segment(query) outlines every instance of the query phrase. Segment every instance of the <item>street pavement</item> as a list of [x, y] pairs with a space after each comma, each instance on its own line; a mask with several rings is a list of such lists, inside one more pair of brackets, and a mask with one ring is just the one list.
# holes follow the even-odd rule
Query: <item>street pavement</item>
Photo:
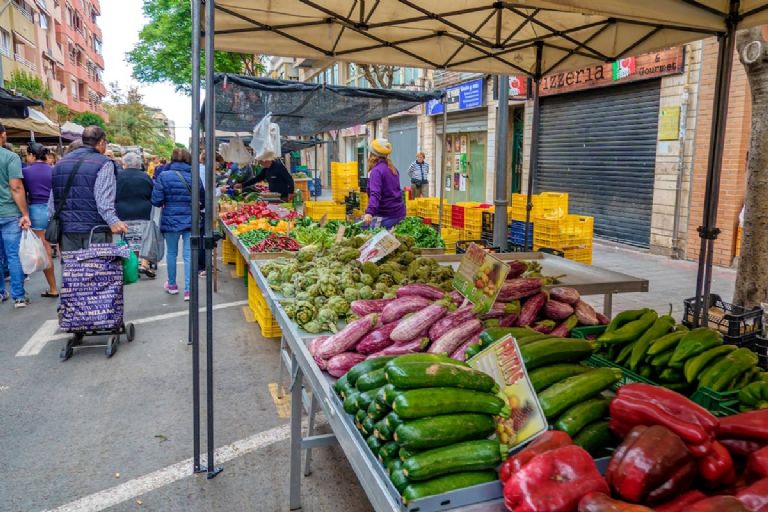
[[[166, 269], [162, 265], [156, 281], [143, 280], [126, 288], [126, 321], [138, 320], [136, 341], [122, 344], [112, 359], [106, 359], [102, 348], [79, 351], [66, 363], [58, 359], [64, 339], [52, 339], [56, 302], [38, 297], [45, 287], [42, 275], [33, 275], [27, 286], [34, 303], [24, 310], [15, 310], [7, 303], [0, 306], [0, 442], [5, 470], [0, 482], [0, 512], [55, 510], [75, 512], [109, 511], [252, 511], [275, 512], [288, 510], [288, 398], [279, 398], [278, 340], [261, 338], [256, 324], [246, 322], [242, 303], [248, 298], [242, 279], [230, 276], [232, 266], [223, 266], [214, 303], [220, 307], [214, 314], [216, 447], [224, 447], [224, 472], [209, 482], [204, 475], [190, 475], [192, 450], [191, 349], [186, 343], [188, 318], [182, 296], [170, 296], [161, 291]], [[678, 261], [597, 243], [593, 264], [651, 280], [649, 293], [617, 295], [613, 312], [647, 305], [665, 312], [671, 302], [676, 312], [682, 310], [682, 300], [694, 294], [696, 265], [692, 262]], [[313, 474], [303, 480], [302, 497], [305, 512], [366, 512], [372, 509], [339, 447], [313, 450]], [[729, 300], [733, 292], [734, 271], [716, 268], [713, 290]], [[602, 298], [589, 299], [600, 307]], [[206, 360], [201, 346], [201, 363]]]

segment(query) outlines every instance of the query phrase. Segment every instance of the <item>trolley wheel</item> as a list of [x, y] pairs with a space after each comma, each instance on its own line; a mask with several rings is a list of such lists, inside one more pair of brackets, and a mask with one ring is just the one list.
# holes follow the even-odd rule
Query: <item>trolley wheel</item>
[[107, 358], [111, 358], [117, 350], [119, 341], [119, 336], [114, 335], [109, 338], [107, 346], [105, 352]]
[[134, 340], [135, 338], [135, 327], [133, 323], [128, 323], [125, 327], [127, 341], [130, 342]]
[[60, 353], [60, 358], [62, 362], [66, 361], [70, 358], [71, 358], [74, 352], [73, 348], [72, 347], [68, 342], [67, 345], [63, 348], [62, 349]]
[[72, 346], [76, 346], [81, 345], [83, 340], [85, 336], [85, 334], [81, 332], [77, 332], [79, 333], [74, 333], [74, 335], [68, 343]]

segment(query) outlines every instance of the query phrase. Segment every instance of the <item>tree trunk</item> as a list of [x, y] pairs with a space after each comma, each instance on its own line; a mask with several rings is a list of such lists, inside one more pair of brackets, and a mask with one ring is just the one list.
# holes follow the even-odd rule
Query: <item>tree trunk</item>
[[733, 302], [748, 308], [768, 302], [768, 44], [760, 28], [754, 28], [737, 33], [737, 47], [741, 61], [745, 68], [750, 86], [752, 97], [752, 124], [748, 163], [748, 171], [743, 230], [743, 240]]

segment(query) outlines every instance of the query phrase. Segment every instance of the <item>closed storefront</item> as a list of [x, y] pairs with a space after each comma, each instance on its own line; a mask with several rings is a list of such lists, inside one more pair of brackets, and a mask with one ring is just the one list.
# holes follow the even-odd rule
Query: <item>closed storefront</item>
[[411, 185], [407, 170], [412, 162], [415, 160], [415, 155], [418, 150], [418, 145], [417, 122], [416, 116], [403, 116], [399, 117], [390, 118], [388, 138], [393, 148], [391, 158], [400, 175], [401, 186], [403, 187]]

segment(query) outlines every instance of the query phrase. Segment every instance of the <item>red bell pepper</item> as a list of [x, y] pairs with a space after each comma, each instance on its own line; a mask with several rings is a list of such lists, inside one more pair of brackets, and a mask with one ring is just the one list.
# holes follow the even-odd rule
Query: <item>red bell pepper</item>
[[578, 508], [578, 512], [654, 512], [653, 510], [644, 506], [631, 504], [621, 501], [615, 500], [602, 493], [594, 492], [584, 496], [579, 502]]
[[566, 432], [552, 430], [544, 432], [522, 450], [504, 461], [499, 470], [499, 478], [502, 482], [506, 482], [511, 476], [516, 473], [531, 460], [538, 455], [554, 449], [574, 444], [571, 438]]
[[623, 398], [620, 388], [616, 398], [610, 403], [610, 415], [619, 421], [631, 425], [661, 425], [672, 431], [689, 444], [702, 444], [710, 438], [710, 434], [698, 423], [692, 423], [663, 409], [650, 401], [634, 397]]
[[740, 500], [732, 496], [714, 496], [697, 502], [687, 508], [685, 512], [751, 512]]
[[707, 431], [714, 431], [718, 425], [718, 419], [708, 411], [679, 393], [663, 387], [640, 383], [634, 383], [620, 387], [619, 396], [626, 397], [633, 397], [642, 400], [646, 400], [660, 407], [666, 412], [683, 420], [699, 424]]
[[733, 461], [726, 447], [715, 440], [712, 444], [712, 449], [706, 457], [699, 459], [698, 464], [699, 474], [704, 480], [710, 484], [718, 486], [731, 485], [736, 479], [736, 475]]
[[632, 429], [634, 425], [627, 424], [615, 417], [611, 417], [609, 421], [609, 426], [613, 433], [620, 439], [624, 439], [629, 433]]
[[705, 494], [698, 490], [691, 490], [661, 505], [659, 505], [654, 508], [655, 512], [685, 512], [688, 508], [691, 505], [706, 498]]
[[554, 449], [538, 455], [531, 460], [519, 471], [504, 483], [504, 498], [507, 509], [512, 512], [571, 512], [575, 511], [581, 498], [591, 492], [609, 493], [608, 486], [600, 474], [588, 452], [577, 446], [571, 445]]
[[649, 427], [640, 426], [634, 428], [613, 455], [606, 475], [607, 481], [617, 496], [630, 502], [654, 504], [687, 490], [695, 475], [695, 468], [685, 443], [674, 433], [660, 424]]
[[688, 444], [689, 451], [694, 457], [698, 458], [702, 458], [707, 456], [710, 452], [712, 448], [712, 440], [707, 439], [705, 442], [698, 444]]
[[768, 445], [750, 454], [747, 464], [747, 472], [751, 475], [757, 478], [768, 478]]
[[737, 494], [737, 498], [752, 512], [768, 512], [768, 478], [765, 478], [756, 482], [750, 486], [744, 489]]
[[761, 442], [764, 444], [768, 443], [768, 409], [762, 409], [725, 417], [720, 419], [720, 423], [716, 433], [718, 437], [747, 439]]
[[733, 457], [749, 457], [754, 452], [760, 450], [763, 444], [756, 441], [737, 439], [723, 438], [718, 441], [726, 447]]

